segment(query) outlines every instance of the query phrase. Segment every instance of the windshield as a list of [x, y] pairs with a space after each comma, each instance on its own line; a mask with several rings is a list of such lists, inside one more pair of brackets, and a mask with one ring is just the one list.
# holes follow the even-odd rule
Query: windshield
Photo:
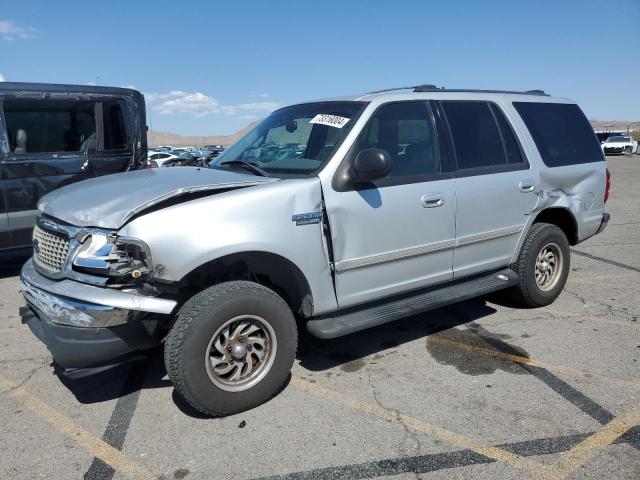
[[612, 136], [607, 139], [606, 142], [627, 142], [629, 141], [629, 137], [619, 136]]
[[268, 174], [281, 174], [299, 176], [307, 176], [320, 169], [342, 142], [364, 108], [366, 104], [362, 102], [346, 101], [332, 101], [303, 104], [286, 107], [274, 112], [236, 143], [222, 152], [211, 165], [212, 168], [238, 168], [237, 162], [244, 162], [254, 164]]

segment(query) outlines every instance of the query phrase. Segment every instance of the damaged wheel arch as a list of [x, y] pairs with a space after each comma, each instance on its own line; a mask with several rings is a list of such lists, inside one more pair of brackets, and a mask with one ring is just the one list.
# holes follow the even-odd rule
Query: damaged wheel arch
[[290, 307], [294, 313], [306, 318], [313, 315], [313, 295], [308, 281], [301, 269], [290, 260], [278, 254], [264, 251], [247, 251], [231, 254], [211, 260], [199, 266], [187, 274], [178, 282], [178, 288], [186, 292], [191, 296], [196, 291], [203, 290], [215, 284], [233, 280], [247, 280], [262, 284], [277, 292]]

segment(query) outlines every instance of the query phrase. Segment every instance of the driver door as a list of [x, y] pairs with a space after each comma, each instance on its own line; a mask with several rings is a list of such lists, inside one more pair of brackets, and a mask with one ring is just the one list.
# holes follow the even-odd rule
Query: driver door
[[453, 180], [439, 150], [434, 119], [428, 103], [424, 101], [407, 101], [384, 104], [376, 110], [356, 141], [344, 161], [352, 163], [359, 151], [374, 147], [386, 150], [392, 158], [392, 171], [386, 178], [364, 185], [340, 185], [323, 181], [325, 205], [331, 232], [335, 274], [335, 285], [338, 303], [341, 308], [451, 280], [455, 237], [455, 193]]

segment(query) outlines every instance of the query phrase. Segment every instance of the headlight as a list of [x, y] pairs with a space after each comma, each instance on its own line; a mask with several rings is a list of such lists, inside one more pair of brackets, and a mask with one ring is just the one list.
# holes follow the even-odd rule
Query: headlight
[[129, 282], [147, 275], [152, 272], [152, 264], [148, 247], [142, 240], [125, 237], [119, 237], [115, 234], [93, 232], [85, 238], [75, 256], [73, 262], [74, 269], [93, 274], [107, 276], [118, 282]]

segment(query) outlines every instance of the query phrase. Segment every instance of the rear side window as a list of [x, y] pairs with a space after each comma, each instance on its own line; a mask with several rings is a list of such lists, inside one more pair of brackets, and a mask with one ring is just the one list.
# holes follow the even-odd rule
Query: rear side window
[[557, 167], [601, 161], [605, 160], [599, 144], [590, 123], [576, 104], [535, 103], [531, 102], [514, 102], [514, 106], [522, 118], [528, 129], [546, 166], [551, 167]]
[[86, 150], [95, 137], [94, 102], [43, 101], [21, 100], [5, 100], [4, 105], [5, 120], [11, 151], [15, 153], [74, 152]]
[[493, 113], [498, 124], [502, 138], [507, 159], [507, 163], [512, 164], [522, 163], [523, 161], [519, 146], [517, 142], [514, 134], [504, 115], [496, 105], [491, 104], [490, 106]]
[[487, 102], [475, 101], [444, 101], [440, 103], [444, 110], [454, 144], [458, 170], [465, 170], [490, 167], [505, 167], [509, 169], [508, 165], [525, 166], [520, 150], [512, 130], [503, 114], [498, 107]]
[[127, 136], [124, 118], [123, 111], [120, 105], [117, 101], [106, 101], [102, 103], [104, 140], [103, 150], [117, 150], [127, 148]]

